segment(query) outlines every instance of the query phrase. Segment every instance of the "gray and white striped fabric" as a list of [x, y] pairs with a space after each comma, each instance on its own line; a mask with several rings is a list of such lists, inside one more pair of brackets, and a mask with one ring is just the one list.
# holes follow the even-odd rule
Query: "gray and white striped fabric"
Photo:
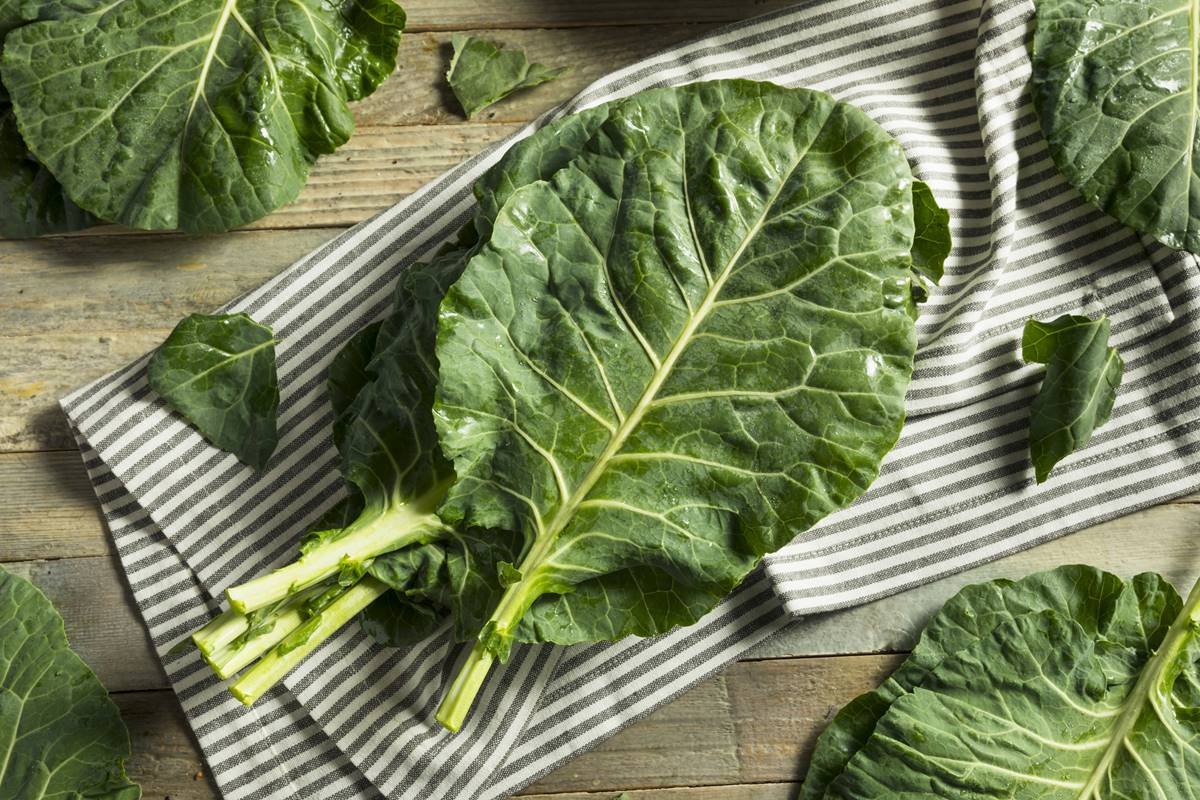
[[[270, 469], [259, 475], [208, 445], [163, 406], [146, 385], [143, 359], [63, 400], [138, 605], [215, 776], [226, 798], [502, 798], [686, 689], [799, 616], [864, 602], [1198, 488], [1194, 474], [1200, 448], [1200, 276], [1195, 259], [1134, 236], [1080, 201], [1050, 163], [1029, 101], [1026, 41], [1033, 11], [1028, 0], [937, 2], [844, 0], [811, 3], [729, 28], [613, 73], [548, 118], [655, 86], [734, 76], [819, 88], [860, 106], [901, 141], [916, 170], [952, 214], [956, 246], [942, 287], [923, 310], [919, 370], [910, 394], [911, 419], [877, 483], [858, 503], [799, 537], [699, 624], [657, 638], [575, 648], [524, 647], [492, 678], [464, 732], [452, 737], [432, 724], [432, 711], [461, 651], [444, 632], [407, 651], [382, 650], [354, 629], [339, 634], [253, 709], [242, 709], [193, 654], [171, 655], [170, 647], [213, 614], [225, 587], [289, 560], [299, 531], [340, 496], [323, 381], [328, 360], [352, 333], [384, 311], [396, 272], [429, 255], [471, 212], [470, 184], [502, 153], [503, 146], [476, 157], [379, 216], [347, 232], [231, 306], [273, 326], [280, 338], [281, 442]], [[1049, 483], [1035, 487], [1026, 458], [1026, 421], [1038, 374], [1018, 361], [1017, 342], [1026, 317], [1107, 313], [1128, 368], [1112, 421], [1085, 450], [1065, 460]]]

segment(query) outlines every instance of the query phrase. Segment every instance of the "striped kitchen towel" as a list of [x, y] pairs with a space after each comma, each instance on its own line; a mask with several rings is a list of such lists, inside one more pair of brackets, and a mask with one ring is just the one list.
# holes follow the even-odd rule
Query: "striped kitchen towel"
[[[503, 152], [503, 144], [465, 163], [384, 213], [339, 237], [231, 306], [271, 325], [280, 337], [281, 441], [270, 469], [258, 474], [204, 443], [146, 387], [145, 358], [63, 399], [135, 597], [169, 676], [226, 798], [503, 798], [704, 678], [785, 625], [801, 616], [871, 600], [1200, 487], [1195, 468], [1200, 448], [1200, 277], [1195, 259], [1139, 237], [1090, 208], [1056, 173], [1042, 140], [1028, 94], [1029, 0], [834, 0], [811, 3], [734, 26], [613, 73], [517, 136], [566, 113], [655, 86], [734, 76], [818, 88], [858, 105], [901, 141], [918, 174], [951, 212], [956, 245], [943, 284], [923, 310], [918, 371], [910, 393], [911, 419], [877, 483], [859, 502], [799, 537], [700, 623], [656, 638], [568, 648], [524, 647], [490, 681], [464, 731], [453, 737], [433, 724], [432, 711], [461, 651], [444, 631], [409, 650], [383, 650], [351, 626], [321, 648], [279, 688], [250, 710], [231, 699], [194, 653], [172, 654], [171, 647], [216, 611], [222, 590], [291, 558], [298, 533], [340, 496], [323, 380], [329, 359], [353, 332], [385, 311], [396, 272], [427, 256], [465, 220], [472, 206], [471, 183]], [[1049, 484], [1035, 486], [1026, 455], [1027, 415], [1040, 372], [1019, 362], [1018, 342], [1024, 319], [1069, 313], [1108, 314], [1128, 370], [1111, 420], [1087, 448], [1062, 462]]]

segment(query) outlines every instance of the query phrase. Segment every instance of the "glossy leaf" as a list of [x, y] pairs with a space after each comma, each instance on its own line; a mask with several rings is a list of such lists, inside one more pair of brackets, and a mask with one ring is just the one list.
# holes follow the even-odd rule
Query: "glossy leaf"
[[441, 368], [436, 417], [442, 446], [459, 475], [440, 514], [451, 524], [522, 531], [526, 539], [519, 580], [510, 585], [479, 639], [489, 654], [504, 659], [513, 639], [569, 643], [653, 634], [695, 620], [742, 580], [759, 559], [864, 491], [899, 433], [916, 338], [902, 297], [911, 285], [911, 173], [897, 144], [861, 112], [819, 93], [741, 81], [722, 81], [643, 93], [612, 105], [574, 160], [547, 182], [528, 184], [510, 194], [486, 242], [444, 300], [437, 352]]
[[1114, 2], [1110, 0], [1036, 0], [1036, 22], [1032, 49], [1034, 102], [1052, 158], [1064, 176], [1088, 201], [1135, 230], [1148, 234], [1171, 247], [1200, 252], [1200, 213], [1193, 199], [1200, 190], [1198, 147], [1198, 93], [1196, 64], [1200, 56], [1197, 34], [1199, 13], [1196, 0], [1146, 0], [1142, 2]]
[[924, 685], [948, 657], [977, 645], [994, 631], [1018, 617], [1050, 611], [1073, 620], [1088, 634], [1125, 648], [1146, 650], [1162, 639], [1182, 606], [1174, 588], [1157, 574], [1142, 574], [1127, 582], [1114, 575], [1087, 566], [1068, 566], [1031, 575], [1018, 581], [1003, 579], [967, 586], [947, 602], [927, 624], [910, 656], [880, 687], [853, 700], [839, 711], [818, 739], [798, 800], [821, 800], [855, 754], [861, 751], [894, 701]]
[[259, 324], [243, 313], [222, 315], [191, 315], [183, 320], [151, 358], [147, 377], [152, 388], [214, 445], [236, 455], [242, 462], [260, 469], [266, 465], [277, 444], [276, 415], [279, 399], [278, 383], [275, 366], [275, 340], [270, 328]]
[[392, 0], [364, 0], [237, 3], [232, 0], [203, 0], [179, 6], [166, 15], [147, 5], [81, 0], [41, 6], [44, 19], [12, 30], [5, 39], [0, 66], [30, 151], [59, 179], [71, 200], [101, 218], [143, 229], [225, 230], [257, 219], [297, 197], [317, 156], [333, 152], [350, 137], [354, 123], [346, 102], [367, 97], [393, 70], [405, 14]]
[[505, 46], [497, 42], [462, 34], [455, 34], [452, 39], [453, 54], [446, 77], [451, 88], [468, 118], [516, 91], [533, 87], [555, 79], [566, 73], [568, 68], [550, 68], [538, 63], [530, 63], [521, 49]]
[[1030, 427], [1030, 453], [1038, 483], [1044, 482], [1055, 465], [1063, 458], [1086, 445], [1095, 430], [1108, 421], [1123, 374], [1123, 361], [1115, 349], [1108, 346], [1110, 323], [1105, 317], [1095, 320], [1080, 316], [1064, 316], [1048, 323], [1030, 319], [1026, 324], [1022, 340], [1022, 354], [1025, 362], [1047, 364], [1047, 369], [1041, 387], [1031, 406]]
[[912, 269], [936, 285], [944, 275], [944, 263], [951, 251], [952, 246], [949, 225], [950, 213], [938, 205], [929, 186], [921, 181], [914, 181], [912, 189], [913, 199], [914, 233], [912, 251]]
[[122, 764], [130, 757], [130, 739], [118, 709], [89, 667], [69, 647], [61, 617], [44, 595], [29, 582], [0, 568], [0, 797], [22, 800], [26, 798], [102, 798], [106, 800], [136, 800], [142, 795], [139, 787], [128, 780]]
[[[1089, 586], [1064, 586], [1076, 596], [1041, 610], [1017, 608], [992, 618], [994, 628], [977, 627], [978, 638], [945, 655], [920, 681], [919, 687], [894, 697], [868, 738], [825, 792], [825, 798], [942, 797], [969, 800], [1000, 797], [1075, 800], [1082, 798], [1186, 798], [1200, 779], [1200, 712], [1196, 700], [1200, 592], [1194, 591], [1185, 604], [1160, 576], [1139, 576], [1119, 593], [1088, 594]], [[1122, 583], [1105, 574], [1102, 582], [1114, 588]], [[1007, 595], [1013, 587], [1000, 585], [997, 593]]]

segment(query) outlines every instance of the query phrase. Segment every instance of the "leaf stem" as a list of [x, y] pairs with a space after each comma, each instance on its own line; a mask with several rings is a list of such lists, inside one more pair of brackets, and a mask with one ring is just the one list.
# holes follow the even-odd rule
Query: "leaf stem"
[[305, 612], [305, 604], [322, 593], [326, 589], [322, 584], [291, 596], [269, 612], [264, 618], [251, 621], [245, 616], [230, 612], [250, 622], [246, 633], [213, 650], [201, 652], [216, 675], [223, 680], [233, 676], [281, 641], [304, 622], [309, 615]]
[[280, 680], [312, 651], [361, 611], [389, 590], [388, 586], [372, 577], [366, 576], [331, 603], [320, 613], [310, 618], [289, 634], [257, 663], [230, 686], [231, 693], [246, 705], [251, 705]]
[[445, 493], [445, 484], [439, 484], [411, 502], [398, 505], [386, 512], [373, 518], [361, 517], [345, 529], [342, 535], [318, 545], [287, 566], [226, 590], [232, 609], [244, 614], [277, 602], [292, 593], [329, 578], [348, 563], [362, 564], [375, 557], [414, 544], [429, 542], [440, 537], [446, 527], [432, 511]]
[[489, 673], [495, 658], [482, 642], [477, 641], [464, 662], [457, 672], [454, 680], [443, 699], [436, 713], [436, 721], [455, 734], [460, 730], [484, 681]]
[[201, 653], [206, 657], [230, 644], [249, 628], [249, 620], [245, 615], [230, 609], [226, 610], [192, 634], [192, 640]]

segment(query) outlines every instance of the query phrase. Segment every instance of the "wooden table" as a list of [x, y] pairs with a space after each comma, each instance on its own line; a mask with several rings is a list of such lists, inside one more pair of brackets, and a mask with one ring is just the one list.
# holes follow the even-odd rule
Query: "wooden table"
[[[124, 364], [158, 344], [183, 314], [210, 309], [252, 288], [338, 232], [390, 204], [610, 70], [729, 21], [788, 5], [791, 0], [696, 0], [650, 4], [639, 0], [503, 0], [406, 0], [410, 22], [395, 75], [356, 111], [359, 130], [347, 146], [319, 164], [299, 201], [244, 230], [217, 236], [148, 235], [110, 228], [73, 236], [0, 245], [0, 562], [37, 583], [62, 611], [72, 642], [113, 693], [131, 730], [135, 754], [129, 769], [150, 799], [197, 800], [218, 796], [149, 644], [116, 563], [93, 495], [55, 400], [68, 390]], [[839, 705], [872, 686], [899, 661], [930, 612], [963, 583], [1082, 561], [1126, 574], [1158, 569], [1184, 589], [1200, 575], [1199, 498], [1184, 498], [887, 600], [819, 619], [785, 632], [718, 676], [541, 780], [524, 794], [548, 800], [607, 798], [629, 789], [633, 800], [772, 800], [793, 796], [816, 734]], [[524, 46], [534, 60], [575, 66], [572, 75], [502, 103], [469, 124], [457, 114], [442, 81], [451, 31], [473, 30]]]

